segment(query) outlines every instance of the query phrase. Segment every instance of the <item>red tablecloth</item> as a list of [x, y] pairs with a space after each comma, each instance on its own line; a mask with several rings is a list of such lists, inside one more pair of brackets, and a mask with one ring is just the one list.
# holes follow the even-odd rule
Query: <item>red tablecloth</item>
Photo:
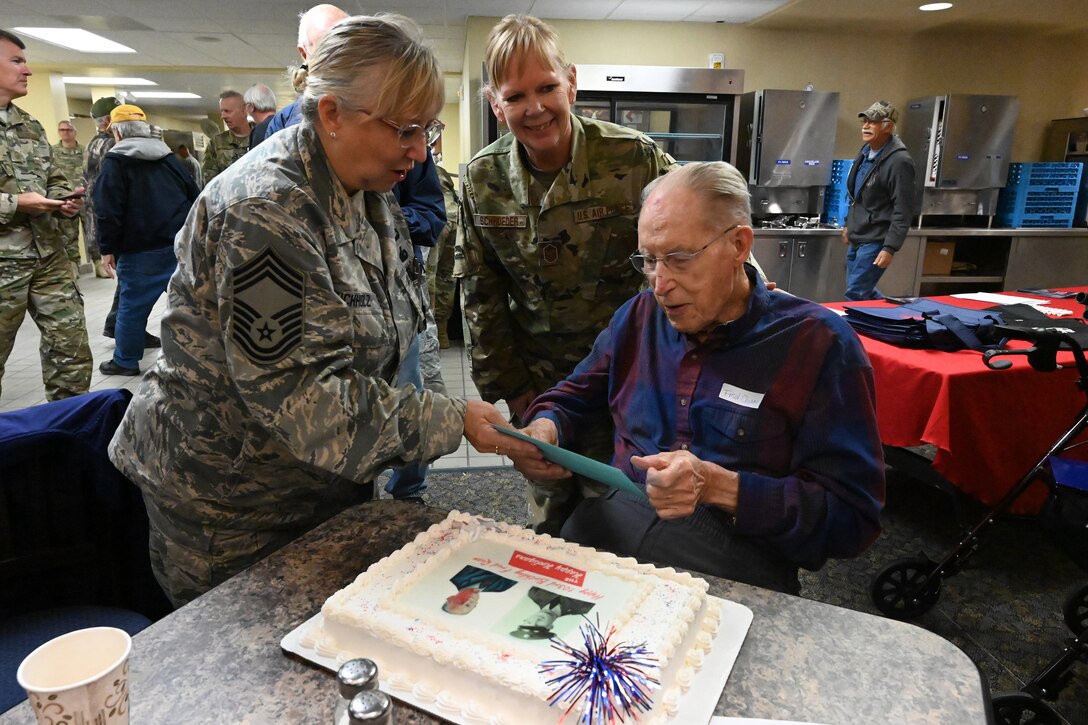
[[[1048, 373], [1034, 371], [1023, 356], [1006, 357], [1014, 366], [1006, 370], [989, 370], [978, 351], [944, 352], [901, 348], [860, 335], [872, 363], [876, 387], [878, 421], [882, 443], [902, 448], [932, 443], [938, 449], [932, 467], [958, 489], [987, 505], [992, 505], [1033, 466], [1041, 455], [1072, 425], [1085, 402], [1085, 395], [1074, 386], [1077, 375], [1070, 353], [1058, 357], [1071, 367]], [[1036, 513], [1046, 496], [1046, 487], [1036, 483], [1017, 500], [1010, 511], [1022, 513]], [[933, 297], [939, 301], [980, 310], [993, 304], [950, 297]], [[1083, 308], [1073, 300], [1038, 298], [1054, 306], [1074, 310], [1079, 317]], [[830, 309], [841, 309], [845, 304], [890, 306], [883, 302], [827, 304]], [[1032, 297], [1024, 293], [1008, 292], [1015, 296]], [[1069, 290], [1088, 292], [1088, 286]]]

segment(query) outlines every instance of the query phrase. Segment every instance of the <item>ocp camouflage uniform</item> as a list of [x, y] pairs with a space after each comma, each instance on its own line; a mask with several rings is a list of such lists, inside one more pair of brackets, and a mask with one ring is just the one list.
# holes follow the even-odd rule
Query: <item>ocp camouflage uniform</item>
[[116, 142], [111, 132], [109, 130], [97, 133], [87, 144], [84, 163], [83, 179], [86, 189], [82, 218], [85, 245], [91, 259], [97, 261], [101, 259], [101, 253], [98, 246], [97, 225], [93, 202], [93, 194], [94, 186], [101, 171], [101, 167], [106, 155], [112, 148]]
[[[530, 391], [538, 395], [566, 377], [589, 352], [598, 333], [604, 329], [616, 309], [639, 290], [645, 281], [627, 259], [637, 248], [637, 223], [641, 191], [647, 183], [674, 167], [675, 161], [641, 133], [614, 124], [573, 116], [572, 158], [547, 189], [534, 177], [522, 160], [515, 138], [509, 133], [478, 153], [467, 167], [462, 214], [464, 230], [463, 303], [472, 340], [472, 376], [484, 400], [511, 399]], [[580, 498], [600, 492], [601, 486], [584, 478], [555, 482], [530, 482], [530, 513], [538, 532], [555, 534]], [[603, 419], [592, 438], [580, 442], [577, 451], [608, 462], [612, 453], [612, 423]]]
[[[80, 144], [71, 149], [64, 147], [63, 143], [57, 143], [53, 148], [54, 161], [64, 174], [70, 183], [73, 189], [83, 185], [84, 146]], [[69, 260], [78, 265], [81, 258], [79, 248], [79, 226], [81, 221], [79, 217], [68, 218], [60, 215], [58, 221], [61, 231], [65, 236], [65, 248]], [[83, 209], [79, 215], [83, 216]]]
[[45, 213], [33, 216], [18, 211], [17, 196], [25, 192], [36, 192], [55, 200], [72, 192], [72, 187], [54, 162], [51, 148], [41, 124], [13, 104], [8, 104], [6, 115], [0, 112], [0, 380], [19, 328], [28, 311], [41, 332], [40, 353], [46, 398], [51, 401], [85, 393], [89, 389], [92, 361], [82, 303], [64, 248], [64, 240], [57, 222], [58, 213]]
[[205, 150], [202, 165], [204, 181], [206, 186], [212, 179], [243, 156], [249, 149], [249, 136], [237, 137], [228, 129], [211, 138]]
[[454, 287], [454, 252], [460, 229], [460, 201], [457, 189], [457, 181], [446, 169], [436, 165], [442, 190], [447, 219], [447, 223], [427, 257], [427, 274], [430, 302], [438, 329], [438, 335], [441, 347], [448, 347], [447, 324], [452, 311]]
[[383, 469], [435, 458], [457, 449], [463, 430], [466, 401], [407, 386], [393, 387], [398, 366], [424, 322], [424, 301], [420, 286], [408, 277], [413, 251], [406, 224], [390, 194], [358, 193], [350, 197], [334, 176], [310, 125], [305, 123], [274, 135], [206, 186], [177, 238], [178, 267], [169, 285], [169, 308], [162, 321], [162, 355], [143, 379], [109, 450], [116, 467], [142, 488], [151, 523], [151, 554], [156, 575], [175, 604], [188, 601], [348, 506], [373, 498], [372, 478]]

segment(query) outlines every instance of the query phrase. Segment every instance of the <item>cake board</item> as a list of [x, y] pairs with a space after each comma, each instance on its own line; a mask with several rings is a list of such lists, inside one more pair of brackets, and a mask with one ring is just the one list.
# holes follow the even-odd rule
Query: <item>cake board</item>
[[[709, 652], [687, 691], [682, 698], [679, 711], [671, 722], [698, 725], [709, 722], [736, 660], [753, 619], [752, 611], [744, 605], [714, 597], [707, 597], [719, 602], [721, 614], [718, 632], [713, 638]], [[334, 656], [327, 656], [304, 644], [309, 627], [320, 627], [323, 615], [319, 612], [286, 635], [281, 641], [281, 648], [333, 672], [337, 671], [340, 664]], [[436, 716], [463, 725], [469, 725], [459, 714], [441, 708], [433, 701], [427, 702], [414, 697], [410, 691], [397, 690], [387, 694]], [[336, 698], [337, 691], [334, 683], [330, 683], [329, 698]], [[556, 707], [557, 722], [562, 710]]]

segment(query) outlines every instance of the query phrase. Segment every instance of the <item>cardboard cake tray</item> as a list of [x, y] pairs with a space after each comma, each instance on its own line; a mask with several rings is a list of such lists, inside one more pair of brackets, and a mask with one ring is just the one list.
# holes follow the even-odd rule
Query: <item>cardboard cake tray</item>
[[[683, 696], [679, 712], [672, 722], [688, 725], [701, 725], [709, 722], [736, 660], [753, 619], [752, 611], [743, 605], [727, 600], [712, 597], [721, 605], [721, 617], [718, 631], [712, 642], [710, 650], [687, 692]], [[335, 673], [340, 666], [335, 657], [325, 656], [302, 644], [304, 634], [312, 627], [321, 625], [322, 615], [318, 613], [287, 634], [280, 642], [283, 649]], [[467, 721], [454, 716], [447, 710], [439, 710], [434, 702], [423, 702], [412, 696], [412, 692], [398, 691], [390, 694], [395, 698], [431, 713], [440, 718], [465, 725]], [[330, 681], [330, 698], [335, 692], [335, 685]]]

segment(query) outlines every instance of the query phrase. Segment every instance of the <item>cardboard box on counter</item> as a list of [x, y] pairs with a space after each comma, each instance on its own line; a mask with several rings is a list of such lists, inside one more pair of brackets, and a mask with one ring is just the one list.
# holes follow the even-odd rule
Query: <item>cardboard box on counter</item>
[[928, 276], [948, 276], [951, 272], [954, 254], [955, 242], [947, 241], [927, 241], [923, 264], [922, 274]]

